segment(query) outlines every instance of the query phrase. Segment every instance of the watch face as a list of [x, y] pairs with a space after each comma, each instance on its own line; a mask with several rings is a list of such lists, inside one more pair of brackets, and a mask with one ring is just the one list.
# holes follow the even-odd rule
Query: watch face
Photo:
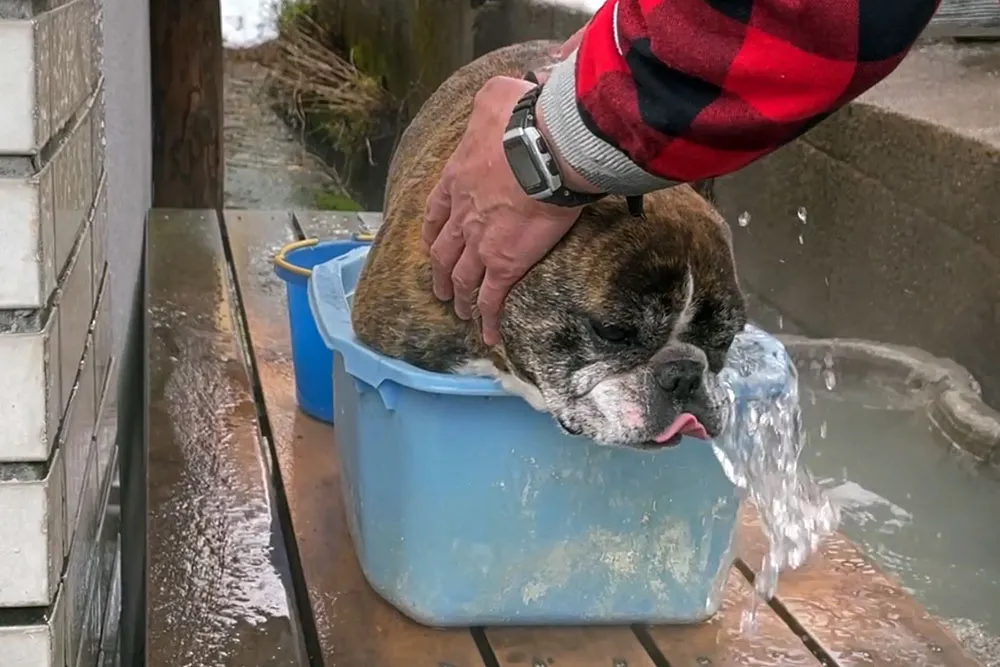
[[508, 161], [516, 180], [529, 195], [540, 191], [546, 187], [546, 183], [537, 169], [528, 149], [519, 137], [504, 142], [505, 151]]

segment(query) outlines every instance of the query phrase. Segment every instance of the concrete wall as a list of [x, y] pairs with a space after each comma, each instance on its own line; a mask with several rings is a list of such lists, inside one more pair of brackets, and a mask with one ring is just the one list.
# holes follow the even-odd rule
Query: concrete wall
[[[0, 566], [0, 663], [15, 665], [71, 667], [110, 663], [118, 656], [113, 636], [102, 646], [102, 629], [118, 626], [118, 510], [114, 501], [119, 364], [139, 263], [143, 221], [150, 200], [148, 76], [148, 45], [143, 3], [91, 0], [5, 0], [0, 9], [0, 211], [0, 364]], [[102, 60], [102, 34], [112, 36]]]
[[[962, 364], [978, 378], [988, 404], [1000, 406], [1000, 140], [1000, 45], [964, 46], [941, 44], [920, 46], [889, 79], [796, 142], [736, 174], [716, 180], [713, 189], [717, 205], [732, 223], [745, 211], [751, 216], [747, 227], [734, 226], [734, 241], [743, 284], [772, 312], [784, 313], [784, 325], [809, 335], [855, 337], [918, 347]], [[805, 225], [797, 217], [800, 206], [808, 213]], [[764, 323], [777, 327], [774, 317]]]

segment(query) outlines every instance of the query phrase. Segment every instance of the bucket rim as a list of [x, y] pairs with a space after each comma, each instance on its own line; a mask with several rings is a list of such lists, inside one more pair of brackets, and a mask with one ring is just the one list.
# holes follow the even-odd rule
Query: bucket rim
[[322, 239], [315, 237], [293, 241], [282, 246], [272, 259], [276, 272], [281, 276], [281, 272], [308, 279], [312, 274], [312, 269], [300, 266], [290, 261], [288, 257], [291, 253], [301, 250], [323, 245], [354, 244], [370, 244], [374, 239], [374, 234], [358, 232], [347, 238], [340, 238]]
[[286, 271], [292, 274], [308, 278], [312, 275], [312, 270], [295, 265], [288, 261], [287, 256], [290, 253], [302, 249], [316, 246], [319, 242], [319, 238], [311, 238], [293, 241], [282, 246], [273, 259], [274, 266], [279, 269]]

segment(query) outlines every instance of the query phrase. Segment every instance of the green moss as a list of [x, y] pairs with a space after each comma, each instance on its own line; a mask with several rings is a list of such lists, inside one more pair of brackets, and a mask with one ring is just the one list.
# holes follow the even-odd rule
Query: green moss
[[362, 210], [360, 204], [350, 197], [338, 191], [323, 191], [315, 194], [314, 201], [315, 208], [319, 210], [356, 212]]
[[278, 21], [279, 31], [285, 27], [292, 24], [301, 17], [308, 16], [313, 12], [315, 5], [307, 0], [286, 0], [281, 6], [278, 16]]
[[359, 39], [349, 47], [349, 61], [360, 71], [378, 80], [385, 76], [387, 66], [384, 51], [379, 49], [376, 49], [371, 41], [367, 39]]

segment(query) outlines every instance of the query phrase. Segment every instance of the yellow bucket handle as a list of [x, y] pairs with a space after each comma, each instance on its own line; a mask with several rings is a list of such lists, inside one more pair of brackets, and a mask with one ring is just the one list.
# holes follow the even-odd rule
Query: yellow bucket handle
[[314, 246], [319, 242], [319, 238], [311, 238], [297, 241], [287, 244], [281, 248], [275, 256], [273, 261], [276, 266], [289, 272], [298, 275], [306, 277], [310, 277], [312, 272], [311, 269], [303, 268], [290, 263], [287, 259], [287, 254], [293, 251], [300, 249]]
[[[308, 278], [312, 273], [311, 269], [302, 268], [291, 263], [287, 260], [287, 254], [299, 249], [316, 246], [321, 240], [318, 238], [310, 238], [289, 243], [282, 247], [272, 260], [276, 266], [289, 272], [298, 275]], [[362, 233], [358, 232], [351, 236], [352, 240], [363, 242], [373, 242], [375, 235], [369, 232]]]

